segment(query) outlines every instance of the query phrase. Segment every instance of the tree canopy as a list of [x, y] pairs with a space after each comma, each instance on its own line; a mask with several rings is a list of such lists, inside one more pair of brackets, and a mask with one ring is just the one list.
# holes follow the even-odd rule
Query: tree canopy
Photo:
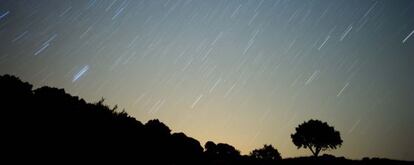
[[296, 128], [296, 132], [291, 135], [292, 141], [298, 148], [308, 148], [316, 158], [320, 152], [320, 151], [324, 151], [328, 149], [335, 149], [341, 146], [342, 142], [343, 142], [340, 136], [340, 133], [326, 123], [319, 120], [314, 120], [312, 119], [308, 121], [301, 124]]

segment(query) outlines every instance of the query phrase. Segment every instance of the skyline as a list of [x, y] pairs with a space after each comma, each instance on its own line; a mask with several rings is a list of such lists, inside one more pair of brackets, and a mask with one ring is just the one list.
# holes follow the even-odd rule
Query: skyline
[[296, 126], [312, 118], [328, 122], [340, 132], [344, 142], [342, 147], [329, 153], [350, 158], [381, 157], [408, 160], [414, 159], [414, 125], [413, 120], [414, 76], [413, 72], [414, 30], [414, 1], [320, 1], [204, 1], [200, 0], [164, 1], [133, 1], [129, 0], [87, 1], [24, 1], [2, 0], [0, 4], [0, 74], [13, 74], [39, 87], [45, 85], [63, 88], [69, 93], [93, 102], [98, 101], [102, 96], [110, 106], [117, 105], [142, 122], [157, 118], [165, 123], [175, 132], [182, 132], [204, 143], [209, 140], [231, 144], [245, 154], [266, 144], [271, 144], [281, 152], [282, 158], [309, 155], [307, 150], [295, 148], [290, 138]]

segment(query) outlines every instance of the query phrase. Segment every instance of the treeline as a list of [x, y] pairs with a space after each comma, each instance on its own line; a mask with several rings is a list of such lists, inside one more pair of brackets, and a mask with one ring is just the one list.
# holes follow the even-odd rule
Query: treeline
[[[312, 158], [282, 159], [279, 152], [270, 145], [266, 145], [262, 148], [254, 150], [248, 155], [241, 155], [239, 151], [231, 145], [223, 143], [215, 143], [210, 141], [203, 145], [198, 141], [182, 133], [172, 133], [169, 127], [158, 120], [151, 120], [144, 124], [129, 115], [124, 111], [119, 111], [116, 106], [112, 108], [105, 104], [103, 99], [95, 103], [88, 103], [83, 99], [67, 94], [64, 90], [45, 86], [34, 90], [32, 85], [26, 82], [22, 82], [19, 78], [9, 75], [2, 75], [0, 79], [1, 121], [1, 149], [3, 158], [12, 158], [16, 161], [23, 160], [33, 161], [38, 160], [80, 160], [84, 159], [100, 161], [115, 160], [119, 162], [129, 161], [138, 164], [198, 164], [202, 165], [219, 164], [295, 164], [299, 163], [316, 164], [371, 164], [372, 160], [368, 159], [358, 162], [326, 155]], [[390, 161], [392, 165], [402, 163], [397, 161]]]
[[[45, 86], [34, 90], [32, 85], [26, 82], [22, 82], [18, 77], [3, 74], [0, 78], [0, 98], [2, 106], [1, 120], [4, 128], [2, 132], [3, 140], [3, 149], [7, 154], [22, 157], [36, 157], [36, 159], [59, 158], [75, 159], [73, 158], [94, 158], [102, 160], [116, 158], [135, 162], [157, 164], [213, 164], [222, 162], [233, 163], [242, 161], [246, 163], [246, 157], [242, 157], [239, 151], [229, 144], [209, 142], [205, 143], [205, 150], [197, 139], [189, 137], [183, 133], [172, 133], [169, 127], [158, 120], [151, 120], [144, 124], [129, 115], [124, 111], [119, 111], [116, 106], [112, 108], [105, 104], [103, 99], [95, 103], [88, 103], [83, 99], [67, 94], [64, 90]], [[276, 159], [280, 159], [279, 153], [272, 147], [267, 146], [267, 150], [277, 154]], [[272, 159], [270, 155], [260, 159]]]

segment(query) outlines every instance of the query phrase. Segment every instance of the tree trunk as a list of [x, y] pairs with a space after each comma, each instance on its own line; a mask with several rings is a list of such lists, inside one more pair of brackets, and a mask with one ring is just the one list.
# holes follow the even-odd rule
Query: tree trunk
[[[308, 147], [312, 153], [314, 157], [317, 157], [317, 153], [313, 150], [311, 146], [308, 146]], [[316, 149], [316, 148], [315, 147], [315, 149]]]
[[319, 147], [315, 147], [313, 150], [312, 147], [308, 146], [308, 147], [312, 153], [314, 157], [318, 157], [319, 152], [320, 154], [321, 148]]
[[317, 157], [318, 157], [319, 152], [320, 154], [321, 148], [317, 147], [316, 147], [315, 150], [314, 156]]

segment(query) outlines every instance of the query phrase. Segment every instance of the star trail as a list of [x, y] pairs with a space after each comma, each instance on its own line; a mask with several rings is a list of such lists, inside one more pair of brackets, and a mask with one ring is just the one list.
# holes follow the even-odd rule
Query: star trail
[[363, 156], [375, 156], [409, 160], [414, 159], [414, 124], [413, 120], [414, 114], [414, 1], [408, 0], [189, 0], [0, 0], [0, 74], [12, 74], [39, 87], [45, 85], [63, 88], [69, 93], [95, 103], [102, 97], [111, 105], [117, 105], [142, 122], [156, 118], [166, 123], [174, 132], [183, 132], [197, 139], [203, 144], [209, 140], [232, 144], [244, 154], [265, 144], [272, 144], [286, 157], [308, 155], [307, 151], [298, 149], [292, 143], [290, 137], [296, 126], [306, 120], [313, 118], [326, 121], [340, 131], [344, 142], [343, 146], [331, 153], [357, 159]]

